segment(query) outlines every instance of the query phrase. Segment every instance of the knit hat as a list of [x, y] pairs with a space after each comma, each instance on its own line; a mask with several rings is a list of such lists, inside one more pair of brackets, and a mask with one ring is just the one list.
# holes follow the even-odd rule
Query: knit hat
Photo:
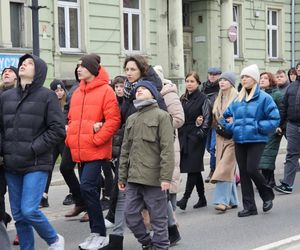
[[18, 77], [18, 69], [15, 67], [13, 66], [9, 66], [11, 67], [7, 67], [2, 70], [2, 72], [1, 76], [3, 76], [3, 75], [5, 71], [5, 70], [10, 69], [13, 71], [15, 71], [13, 72], [17, 75], [15, 76]]
[[58, 89], [59, 88], [65, 89], [63, 90], [66, 91], [66, 89], [64, 83], [62, 81], [55, 79], [51, 82], [50, 87], [50, 89], [54, 91]]
[[208, 68], [208, 74], [215, 75], [220, 75], [222, 72], [220, 68], [216, 67], [212, 67]]
[[156, 87], [152, 82], [145, 80], [140, 80], [142, 81], [138, 81], [138, 82], [135, 86], [135, 95], [137, 90], [137, 89], [142, 86], [148, 89], [151, 93], [155, 100], [156, 99], [157, 101], [159, 93]]
[[95, 54], [89, 54], [82, 56], [79, 61], [82, 61], [80, 62], [79, 62], [82, 66], [86, 68], [89, 72], [95, 76], [99, 75], [98, 74], [99, 69], [101, 60], [100, 56], [99, 56]]
[[225, 72], [221, 74], [220, 79], [224, 79], [230, 82], [230, 83], [234, 88], [235, 86], [236, 77], [234, 72], [228, 72], [230, 71], [226, 72]]
[[258, 67], [256, 64], [253, 64], [249, 66], [244, 68], [241, 72], [240, 76], [244, 76], [244, 75], [248, 76], [252, 78], [258, 83], [260, 79], [260, 75]]

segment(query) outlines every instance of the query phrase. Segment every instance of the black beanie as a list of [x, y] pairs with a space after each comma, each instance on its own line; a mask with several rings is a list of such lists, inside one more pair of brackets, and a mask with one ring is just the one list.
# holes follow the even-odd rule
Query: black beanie
[[18, 77], [18, 69], [16, 67], [13, 66], [7, 67], [2, 70], [2, 74], [1, 75], [2, 77], [6, 69], [10, 69], [13, 70], [16, 75], [17, 79]]
[[80, 64], [84, 67], [92, 74], [95, 76], [99, 75], [98, 74], [99, 69], [101, 60], [100, 56], [99, 56], [95, 54], [89, 54], [82, 56], [80, 59], [81, 63]]
[[62, 81], [55, 79], [51, 82], [50, 87], [50, 89], [54, 91], [59, 88], [65, 89], [63, 90], [66, 91], [66, 89], [64, 83]]

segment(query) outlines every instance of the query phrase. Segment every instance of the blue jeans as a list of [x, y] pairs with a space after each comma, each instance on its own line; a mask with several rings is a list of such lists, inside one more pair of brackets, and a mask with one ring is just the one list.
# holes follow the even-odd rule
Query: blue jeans
[[206, 149], [210, 154], [210, 167], [211, 171], [213, 171], [215, 170], [216, 162], [216, 131], [213, 127], [209, 132], [207, 138], [206, 145]]
[[217, 204], [222, 204], [227, 206], [231, 205], [238, 205], [238, 201], [237, 190], [236, 185], [234, 181], [230, 182], [231, 181], [218, 181], [216, 184], [215, 191], [214, 189], [213, 204], [219, 205]]
[[86, 205], [89, 218], [91, 233], [97, 233], [102, 236], [106, 236], [106, 229], [103, 216], [102, 209], [100, 202], [100, 191], [99, 193], [101, 179], [100, 174], [101, 176], [101, 168], [103, 164], [107, 164], [105, 161], [98, 160], [94, 161], [88, 162], [83, 163], [83, 168], [82, 173], [80, 178], [81, 182], [80, 187], [82, 197]]
[[34, 250], [34, 237], [33, 228], [47, 243], [49, 245], [53, 244], [58, 238], [56, 230], [51, 225], [43, 213], [39, 210], [39, 206], [46, 184], [48, 176], [48, 172], [40, 171], [32, 172], [21, 175], [12, 174], [7, 172], [5, 174], [8, 187], [9, 197], [13, 217], [16, 222], [15, 224], [20, 243], [20, 250]]

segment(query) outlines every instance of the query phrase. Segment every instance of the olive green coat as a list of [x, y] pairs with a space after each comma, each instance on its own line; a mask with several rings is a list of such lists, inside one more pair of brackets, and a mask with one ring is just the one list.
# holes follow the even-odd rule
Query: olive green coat
[[171, 121], [170, 115], [166, 112], [158, 108], [158, 104], [153, 104], [143, 108], [129, 117], [126, 122], [124, 138], [121, 150], [119, 173], [119, 182], [124, 183], [135, 183], [152, 186], [160, 186], [162, 181], [171, 182], [174, 168], [174, 132]]

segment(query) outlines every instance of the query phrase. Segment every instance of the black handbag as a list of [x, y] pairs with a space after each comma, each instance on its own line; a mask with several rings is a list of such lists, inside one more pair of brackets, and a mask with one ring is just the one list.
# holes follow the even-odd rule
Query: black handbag
[[216, 127], [216, 133], [221, 136], [227, 139], [232, 139], [232, 133], [225, 130], [225, 128], [222, 124], [218, 123]]

